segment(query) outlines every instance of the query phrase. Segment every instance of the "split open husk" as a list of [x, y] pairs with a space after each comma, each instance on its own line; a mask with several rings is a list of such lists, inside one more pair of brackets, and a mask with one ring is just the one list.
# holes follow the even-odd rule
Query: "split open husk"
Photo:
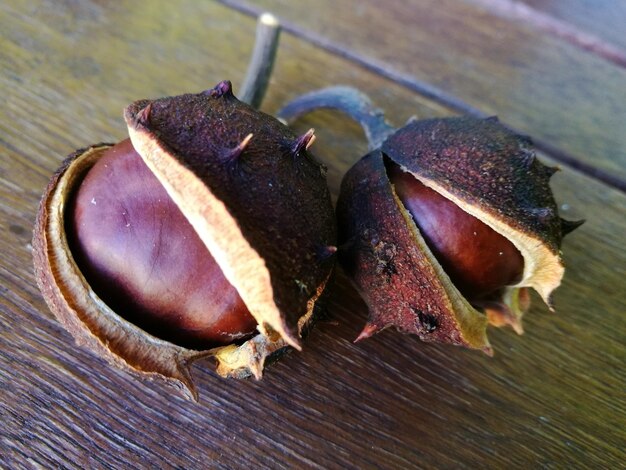
[[68, 157], [49, 183], [42, 200], [37, 218], [33, 243], [36, 277], [49, 307], [78, 342], [118, 366], [147, 378], [161, 378], [183, 389], [193, 399], [197, 394], [189, 373], [189, 364], [202, 357], [214, 356], [218, 363], [217, 372], [225, 376], [261, 376], [265, 361], [287, 347], [301, 348], [301, 336], [312, 321], [318, 301], [332, 273], [334, 262], [335, 222], [323, 168], [307, 152], [312, 133], [298, 137], [277, 120], [242, 103], [233, 96], [229, 82], [222, 82], [215, 88], [199, 94], [134, 102], [126, 109], [125, 116], [133, 145], [199, 235], [231, 284], [235, 287], [258, 324], [259, 334], [245, 342], [201, 351], [187, 349], [151, 336], [123, 318], [123, 312], [114, 312], [92, 290], [74, 261], [65, 233], [65, 206], [87, 171], [110, 145], [101, 144], [80, 150]]
[[[352, 167], [343, 180], [337, 210], [340, 227], [340, 243], [346, 246], [341, 260], [369, 307], [369, 318], [360, 338], [365, 338], [389, 326], [417, 335], [424, 340], [450, 343], [492, 352], [485, 332], [488, 322], [497, 325], [509, 324], [521, 333], [521, 318], [528, 305], [527, 287], [535, 289], [552, 309], [552, 291], [560, 284], [564, 271], [560, 248], [563, 236], [581, 223], [561, 220], [548, 181], [556, 170], [537, 161], [529, 138], [512, 133], [493, 118], [454, 117], [442, 119], [414, 120], [388, 137], [383, 144]], [[421, 236], [419, 228], [396, 194], [385, 167], [387, 162], [393, 162], [420, 182], [440, 194], [508, 239], [523, 254], [524, 270], [520, 283], [506, 288], [498, 305], [481, 312], [472, 307], [453, 284]]]

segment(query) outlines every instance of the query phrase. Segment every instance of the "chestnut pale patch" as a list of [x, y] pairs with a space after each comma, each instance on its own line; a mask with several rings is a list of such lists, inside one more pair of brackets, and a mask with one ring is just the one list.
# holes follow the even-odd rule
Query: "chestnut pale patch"
[[151, 334], [183, 346], [199, 349], [204, 349], [250, 336], [256, 330], [256, 323], [235, 289], [224, 277], [221, 270], [190, 224], [134, 149], [128, 138], [105, 152], [87, 174], [69, 205], [66, 224], [76, 262], [94, 290], [112, 309]]

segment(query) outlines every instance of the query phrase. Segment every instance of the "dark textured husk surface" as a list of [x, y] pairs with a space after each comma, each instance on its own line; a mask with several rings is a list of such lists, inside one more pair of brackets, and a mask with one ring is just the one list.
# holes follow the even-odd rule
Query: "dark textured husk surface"
[[486, 319], [467, 304], [450, 284], [446, 285], [443, 274], [406, 213], [394, 193], [386, 174], [383, 154], [377, 150], [365, 157], [352, 167], [344, 178], [337, 207], [340, 231], [340, 241], [347, 246], [341, 253], [342, 264], [362, 295], [369, 307], [368, 327], [375, 331], [393, 325], [404, 332], [416, 334], [423, 340], [449, 343], [480, 349], [489, 349], [485, 333]]
[[[214, 196], [224, 203], [246, 241], [263, 259], [270, 274], [275, 303], [282, 315], [285, 329], [293, 338], [297, 338], [297, 322], [307, 313], [309, 300], [317, 295], [332, 271], [334, 259], [319, 255], [325, 246], [336, 244], [336, 226], [324, 170], [303, 148], [294, 154], [294, 147], [297, 137], [291, 130], [274, 118], [258, 111], [236, 99], [230, 92], [218, 96], [210, 91], [198, 94], [189, 94], [152, 101], [142, 100], [132, 104], [125, 110], [125, 119], [141, 139], [149, 140], [162, 151], [163, 157], [183, 166], [205, 185]], [[240, 155], [230, 159], [231, 152], [251, 133], [253, 137]], [[143, 120], [137, 115], [150, 104], [149, 119]], [[261, 320], [253, 306], [247, 305], [261, 324]], [[179, 205], [185, 215], [187, 207]], [[236, 280], [230, 281], [237, 287]]]
[[529, 137], [517, 135], [500, 124], [495, 118], [481, 119], [470, 117], [453, 117], [442, 119], [419, 120], [411, 122], [388, 138], [382, 145], [382, 151], [392, 160], [423, 180], [434, 181], [467, 204], [480, 208], [513, 228], [540, 240], [556, 254], [562, 241], [561, 223], [549, 181], [555, 170], [542, 164], [535, 156]]
[[[453, 117], [444, 119], [414, 120], [387, 138], [380, 148], [358, 162], [344, 177], [337, 208], [341, 243], [348, 246], [341, 259], [369, 307], [370, 316], [361, 338], [388, 326], [395, 326], [403, 331], [417, 334], [424, 340], [439, 341], [489, 350], [485, 332], [487, 319], [464, 300], [427, 247], [415, 222], [396, 195], [386, 171], [385, 163], [388, 159], [508, 238], [524, 254], [525, 270], [522, 285], [534, 286], [550, 306], [550, 293], [560, 282], [563, 272], [559, 249], [564, 231], [548, 181], [557, 169], [546, 166], [537, 160], [529, 138], [515, 134], [503, 126], [494, 118]], [[523, 312], [516, 306], [502, 303], [502, 312], [511, 312], [512, 318], [498, 323], [509, 323], [521, 331], [520, 318]]]

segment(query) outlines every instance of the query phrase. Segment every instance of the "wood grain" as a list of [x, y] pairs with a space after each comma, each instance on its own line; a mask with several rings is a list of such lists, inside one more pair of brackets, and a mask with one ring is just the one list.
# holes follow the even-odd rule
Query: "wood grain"
[[[623, 41], [615, 43], [605, 37], [616, 39], [610, 27], [622, 23], [626, 18], [624, 7], [617, 2], [603, 2], [599, 5], [583, 1], [570, 1], [566, 8], [550, 2], [534, 2], [530, 0], [526, 2], [514, 0], [468, 0], [487, 10], [491, 13], [504, 18], [514, 23], [522, 23], [546, 35], [556, 37], [573, 46], [597, 56], [620, 67], [626, 67], [626, 49], [617, 45]], [[601, 29], [595, 26], [602, 25]]]
[[[85, 144], [122, 139], [125, 130], [120, 110], [134, 99], [202, 90], [227, 77], [241, 83], [254, 36], [254, 20], [229, 8], [206, 2], [57, 2], [42, 0], [35, 2], [4, 2], [0, 11], [0, 209], [0, 468], [287, 468], [619, 468], [626, 459], [622, 444], [626, 439], [624, 312], [626, 196], [568, 168], [554, 176], [554, 189], [563, 215], [570, 219], [585, 217], [588, 223], [565, 240], [564, 253], [568, 269], [563, 286], [556, 292], [557, 315], [549, 314], [536, 297], [521, 338], [507, 329], [489, 332], [497, 354], [491, 359], [477, 352], [426, 344], [390, 330], [356, 346], [352, 342], [366, 318], [365, 307], [341, 274], [329, 304], [329, 318], [313, 332], [302, 353], [291, 353], [268, 371], [263, 382], [218, 379], [207, 362], [197, 364], [193, 370], [201, 396], [198, 404], [186, 401], [162, 383], [140, 383], [78, 347], [54, 319], [36, 289], [31, 265], [30, 233], [40, 193], [64, 155]], [[378, 105], [393, 111], [390, 118], [398, 126], [414, 113], [426, 117], [452, 114], [451, 110], [300, 39], [285, 34], [264, 109], [273, 112], [297, 94], [331, 84], [347, 83], [365, 90]], [[341, 175], [367, 148], [359, 127], [330, 112], [318, 112], [296, 123], [298, 130], [317, 128], [316, 156], [329, 166], [330, 186], [336, 196]], [[547, 110], [558, 114], [558, 95]]]
[[590, 174], [595, 168], [598, 177], [626, 189], [626, 136], [620, 123], [626, 120], [626, 70], [598, 56], [581, 50], [568, 42], [529, 25], [493, 14], [481, 2], [449, 0], [436, 1], [414, 0], [408, 2], [371, 0], [361, 2], [322, 0], [304, 11], [298, 3], [285, 0], [224, 0], [229, 4], [247, 11], [273, 10], [296, 33], [364, 64], [418, 92], [433, 96], [463, 112], [497, 114], [504, 122], [532, 136], [563, 162], [584, 167]]
[[522, 2], [538, 11], [551, 16], [571, 25], [582, 32], [588, 32], [607, 42], [626, 51], [626, 37], [624, 33], [624, 24], [626, 24], [626, 3], [612, 0], [571, 0], [566, 2], [539, 0], [522, 0]]

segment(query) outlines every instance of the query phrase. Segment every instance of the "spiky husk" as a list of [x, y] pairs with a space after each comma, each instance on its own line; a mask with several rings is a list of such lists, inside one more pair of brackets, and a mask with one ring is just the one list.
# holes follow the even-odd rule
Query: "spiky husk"
[[[580, 224], [567, 222], [560, 218], [548, 181], [556, 170], [537, 161], [529, 138], [514, 134], [493, 118], [454, 117], [442, 119], [412, 120], [385, 140], [380, 149], [365, 157], [350, 170], [343, 181], [337, 210], [340, 223], [340, 242], [349, 246], [342, 259], [370, 308], [370, 317], [361, 337], [366, 337], [389, 325], [416, 334], [423, 339], [447, 342], [488, 350], [485, 328], [488, 320], [498, 326], [509, 324], [522, 333], [521, 318], [528, 305], [526, 287], [533, 287], [552, 308], [551, 294], [561, 281], [564, 269], [559, 250], [564, 234]], [[426, 245], [417, 226], [396, 195], [385, 170], [385, 159], [389, 159], [423, 183], [510, 240], [524, 257], [524, 275], [518, 285], [504, 289], [502, 299], [485, 308], [486, 316], [469, 306], [444, 272]], [[433, 332], [426, 334], [429, 325], [437, 325]]]
[[301, 143], [311, 138], [300, 139], [279, 121], [237, 100], [232, 93], [229, 82], [222, 82], [215, 88], [199, 94], [135, 102], [126, 109], [125, 116], [133, 145], [189, 221], [223, 270], [226, 278], [237, 290], [266, 335], [277, 335], [298, 349], [297, 321], [307, 313], [309, 300], [318, 295], [332, 268], [332, 259], [321, 259], [317, 254], [324, 246], [335, 245], [335, 223], [323, 167], [314, 161]]
[[374, 151], [354, 165], [344, 177], [337, 206], [340, 232], [340, 242], [346, 247], [340, 253], [341, 262], [348, 274], [353, 280], [369, 308], [369, 320], [359, 339], [363, 339], [389, 326], [394, 326], [404, 332], [416, 334], [423, 340], [449, 343], [491, 351], [485, 332], [487, 322], [484, 316], [472, 308], [451, 283], [421, 237], [408, 212], [402, 208], [386, 175], [384, 157], [380, 151]]
[[127, 108], [126, 115], [135, 147], [195, 228], [231, 282], [240, 292], [249, 309], [259, 323], [259, 334], [244, 343], [200, 351], [187, 349], [151, 336], [123, 318], [123, 312], [113, 312], [92, 290], [75, 263], [65, 235], [65, 203], [91, 166], [112, 145], [101, 144], [77, 151], [67, 158], [51, 180], [43, 196], [37, 218], [33, 242], [36, 277], [45, 299], [51, 309], [76, 340], [113, 364], [148, 379], [162, 379], [182, 389], [188, 397], [196, 399], [197, 393], [189, 372], [189, 365], [200, 357], [215, 356], [221, 376], [260, 377], [266, 360], [281, 354], [289, 346], [300, 347], [300, 336], [314, 320], [317, 301], [332, 273], [335, 257], [324, 254], [335, 244], [335, 223], [323, 169], [306, 151], [311, 139], [309, 134], [299, 138], [276, 120], [240, 102], [232, 95], [229, 82], [222, 82], [216, 88], [200, 94], [136, 102]]

